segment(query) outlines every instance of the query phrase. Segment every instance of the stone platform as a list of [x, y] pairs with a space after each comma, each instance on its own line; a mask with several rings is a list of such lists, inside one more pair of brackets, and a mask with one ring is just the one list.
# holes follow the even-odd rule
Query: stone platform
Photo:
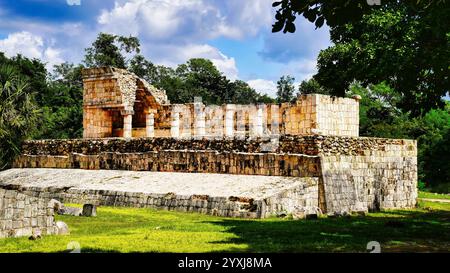
[[147, 207], [170, 210], [191, 211], [214, 215], [253, 218], [264, 218], [279, 212], [289, 213], [297, 209], [301, 209], [305, 211], [316, 211], [318, 206], [318, 178], [312, 177], [307, 178], [274, 176], [185, 173], [107, 170], [99, 170], [36, 168], [29, 169], [12, 169], [0, 172], [0, 188], [17, 190], [32, 196], [49, 199], [54, 198], [63, 202], [78, 203], [92, 203], [98, 205], [127, 206], [136, 207]]

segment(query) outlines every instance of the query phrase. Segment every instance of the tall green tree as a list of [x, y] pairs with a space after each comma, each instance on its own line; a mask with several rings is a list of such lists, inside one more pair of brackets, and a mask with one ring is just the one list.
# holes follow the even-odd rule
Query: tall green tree
[[127, 68], [127, 61], [124, 54], [140, 53], [140, 43], [138, 38], [132, 36], [128, 37], [121, 36], [104, 33], [99, 33], [96, 40], [92, 43], [91, 47], [85, 49], [86, 53], [85, 57], [84, 62], [87, 67], [108, 66], [112, 66], [120, 68]]
[[276, 100], [280, 103], [285, 102], [291, 102], [294, 98], [294, 93], [295, 89], [294, 84], [295, 78], [288, 75], [284, 76], [282, 76], [277, 82], [277, 96]]
[[148, 82], [152, 84], [156, 83], [158, 79], [158, 68], [150, 61], [146, 59], [143, 55], [139, 54], [136, 54], [130, 61], [128, 69], [139, 77], [144, 79]]
[[8, 65], [0, 64], [0, 170], [4, 169], [10, 166], [12, 159], [19, 153], [21, 142], [29, 136], [37, 127], [39, 123], [39, 110], [34, 98], [33, 94], [29, 88], [29, 84], [24, 77], [19, 74], [15, 67]]
[[377, 137], [396, 138], [417, 139], [418, 143], [418, 178], [426, 187], [431, 188], [435, 191], [446, 192], [450, 192], [450, 182], [447, 174], [450, 169], [450, 153], [447, 153], [448, 141], [448, 136], [450, 129], [450, 102], [447, 101], [445, 109], [432, 109], [423, 116], [414, 117], [409, 113], [402, 112], [398, 105], [401, 101], [401, 97], [397, 91], [394, 90], [384, 82], [379, 84], [365, 87], [358, 83], [353, 83], [350, 88], [350, 94], [356, 94], [362, 97], [359, 108], [360, 124], [360, 135]]
[[81, 71], [83, 67], [82, 65], [76, 65], [69, 63], [63, 63], [54, 67], [54, 71], [50, 76], [47, 85], [46, 103], [39, 105], [42, 109], [45, 122], [34, 136], [34, 138], [53, 138], [58, 139], [77, 138], [82, 137], [82, 117], [83, 91]]
[[419, 178], [428, 186], [437, 192], [450, 193], [450, 102], [447, 102], [445, 109], [434, 109], [428, 112], [421, 120], [421, 130], [422, 134], [418, 137], [419, 147]]
[[449, 78], [450, 60], [450, 1], [400, 1], [388, 0], [382, 1], [380, 6], [375, 5], [371, 6], [361, 0], [349, 1], [339, 0], [335, 1], [315, 0], [282, 0], [273, 4], [278, 7], [273, 31], [295, 32], [294, 21], [297, 15], [302, 15], [318, 27], [322, 27], [326, 22], [330, 28], [331, 40], [334, 45], [320, 53], [318, 60], [318, 72], [315, 78], [322, 86], [329, 88], [334, 95], [344, 96], [349, 84], [356, 80], [360, 81], [363, 85], [376, 84], [385, 81], [403, 96], [399, 107], [406, 111], [411, 111], [414, 116], [421, 115], [436, 107], [443, 107], [442, 97], [450, 90]]
[[308, 80], [304, 80], [299, 84], [298, 89], [298, 94], [303, 94], [301, 95], [308, 94], [325, 94], [329, 95], [330, 93], [330, 91], [325, 88], [318, 83], [314, 78], [312, 78]]

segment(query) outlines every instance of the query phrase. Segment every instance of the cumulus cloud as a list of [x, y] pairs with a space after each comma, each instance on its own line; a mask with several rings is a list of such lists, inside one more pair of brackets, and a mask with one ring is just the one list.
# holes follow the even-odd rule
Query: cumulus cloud
[[224, 37], [236, 39], [255, 35], [260, 31], [262, 26], [270, 26], [272, 16], [270, 6], [271, 0], [250, 1], [232, 0], [225, 1], [219, 0], [132, 0], [122, 3], [116, 2], [112, 10], [103, 10], [97, 20], [102, 29], [119, 34], [137, 34], [151, 40], [168, 41], [180, 40], [185, 41], [193, 41], [197, 39], [210, 39], [218, 37]]
[[260, 79], [253, 79], [246, 82], [249, 84], [250, 88], [251, 87], [261, 94], [265, 94], [273, 98], [276, 98], [277, 86], [275, 82], [270, 80]]
[[11, 57], [20, 54], [29, 58], [37, 58], [42, 60], [47, 63], [47, 67], [50, 68], [54, 65], [63, 62], [63, 60], [60, 55], [61, 51], [58, 49], [51, 46], [52, 42], [47, 42], [40, 36], [31, 34], [33, 33], [25, 31], [10, 34], [4, 39], [0, 41], [0, 51], [5, 53], [6, 56]]
[[[94, 17], [79, 21], [48, 22], [25, 17], [10, 17], [15, 20], [0, 21], [0, 28], [8, 31], [11, 35], [0, 41], [0, 49], [10, 55], [21, 53], [26, 56], [40, 58], [52, 65], [63, 60], [76, 63], [81, 61], [84, 53], [83, 49], [91, 45], [98, 32], [106, 32], [125, 36], [132, 35], [140, 38], [142, 54], [154, 63], [175, 66], [192, 58], [208, 58], [228, 77], [234, 80], [238, 78], [248, 80], [269, 95], [274, 95], [274, 85], [279, 76], [287, 74], [294, 76], [298, 82], [311, 76], [316, 72], [315, 61], [318, 51], [329, 44], [328, 29], [315, 31], [313, 25], [298, 18], [296, 22], [297, 32], [293, 34], [272, 34], [270, 30], [273, 19], [272, 0], [256, 0], [252, 1], [230, 0], [116, 0], [113, 5], [101, 1], [85, 2], [81, 9], [88, 9]], [[239, 71], [235, 57], [243, 58], [234, 46], [240, 42], [258, 52], [248, 58], [240, 59], [246, 62]], [[229, 47], [221, 42], [234, 40]], [[71, 0], [70, 3], [76, 4], [77, 0]]]
[[184, 0], [132, 0], [120, 4], [116, 2], [114, 8], [110, 10], [103, 10], [97, 19], [101, 31], [123, 35], [131, 35], [138, 36], [141, 40], [143, 52], [155, 62], [173, 66], [186, 61], [191, 58], [208, 58], [228, 77], [232, 80], [237, 79], [238, 75], [235, 59], [224, 54], [218, 49], [207, 44], [208, 40], [220, 37], [238, 39], [252, 35], [256, 35], [260, 29], [262, 24], [270, 24], [270, 0], [252, 1], [246, 1], [232, 0], [228, 1]]
[[[261, 3], [269, 0], [243, 2], [234, 0], [226, 1], [184, 0], [133, 0], [120, 3], [116, 2], [113, 9], [107, 10], [102, 10], [97, 19], [100, 31], [124, 35], [131, 35], [140, 37], [143, 53], [154, 62], [172, 66], [182, 63], [191, 58], [208, 58], [230, 79], [237, 79], [238, 75], [235, 59], [226, 55], [218, 49], [208, 44], [208, 40], [218, 37], [239, 38], [252, 34], [256, 34], [260, 27], [258, 25], [265, 22], [253, 17], [248, 13], [263, 13], [268, 10], [270, 15], [270, 9], [263, 9]], [[230, 13], [231, 10], [236, 12]]]

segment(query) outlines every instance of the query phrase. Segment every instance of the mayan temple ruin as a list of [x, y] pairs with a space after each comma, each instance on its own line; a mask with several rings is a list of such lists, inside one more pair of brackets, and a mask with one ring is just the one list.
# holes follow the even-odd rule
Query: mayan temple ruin
[[359, 137], [359, 97], [341, 98], [315, 94], [299, 96], [295, 103], [244, 105], [227, 104], [218, 106], [203, 104], [199, 98], [188, 104], [171, 104], [163, 90], [159, 90], [126, 70], [106, 67], [84, 70], [83, 139], [49, 140], [31, 140], [24, 143], [20, 154], [14, 161], [13, 168], [0, 173], [0, 197], [8, 195], [13, 200], [18, 193], [21, 199], [36, 198], [43, 200], [57, 199], [62, 202], [115, 206], [143, 207], [192, 212], [231, 217], [262, 218], [282, 213], [325, 214], [372, 211], [395, 208], [410, 208], [416, 206], [417, 188], [417, 144], [415, 140]]

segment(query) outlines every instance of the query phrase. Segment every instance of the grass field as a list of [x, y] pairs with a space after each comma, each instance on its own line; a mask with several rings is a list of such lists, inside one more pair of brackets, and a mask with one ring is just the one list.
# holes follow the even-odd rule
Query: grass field
[[130, 208], [98, 207], [98, 216], [89, 218], [83, 217], [57, 216], [57, 220], [61, 220], [68, 223], [72, 234], [64, 236], [46, 236], [39, 240], [31, 241], [26, 238], [16, 238], [0, 239], [0, 252], [66, 252], [68, 244], [73, 241], [80, 244], [82, 252], [367, 252], [366, 248], [368, 241], [378, 241], [381, 245], [381, 252], [450, 252], [450, 204], [425, 202], [420, 201], [418, 209], [387, 211], [361, 216], [355, 216], [340, 218], [320, 218], [316, 220], [298, 220], [274, 218], [258, 220], [247, 220], [215, 217], [192, 213], [184, 213]]
[[427, 192], [423, 191], [419, 191], [418, 197], [421, 198], [439, 199], [443, 199], [450, 200], [450, 195], [448, 194], [442, 194]]

